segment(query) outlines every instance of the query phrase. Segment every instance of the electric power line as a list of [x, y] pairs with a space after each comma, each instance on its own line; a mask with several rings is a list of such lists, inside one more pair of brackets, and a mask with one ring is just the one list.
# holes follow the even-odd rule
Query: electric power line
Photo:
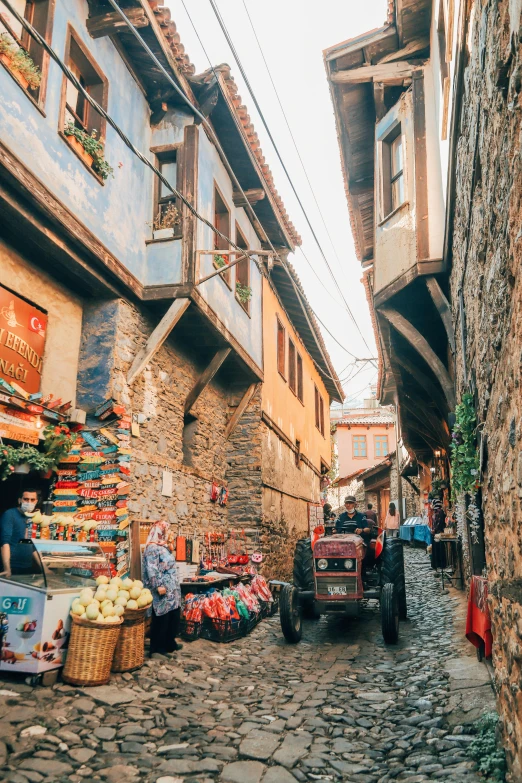
[[292, 142], [311, 192], [313, 198], [320, 216], [325, 230], [341, 270], [343, 272], [343, 267], [330, 233], [319, 203], [309, 177], [287, 116], [266, 58], [258, 35], [245, 1], [243, 0], [243, 6], [259, 49], [263, 61], [284, 119], [291, 138]]
[[[260, 266], [256, 257], [256, 251], [246, 251], [238, 246], [197, 211], [183, 195], [172, 186], [160, 172], [131, 142], [112, 118], [92, 97], [47, 42], [29, 22], [16, 11], [8, 0], [3, 0], [4, 4], [21, 25], [43, 48], [57, 64], [65, 75], [88, 102], [110, 125], [128, 148], [150, 169], [170, 191], [184, 203], [189, 211], [198, 219], [206, 225], [216, 234], [222, 238], [232, 247], [244, 255], [254, 256], [254, 261]], [[134, 27], [114, 0], [108, 1], [118, 12], [127, 25], [137, 37], [160, 69], [184, 99], [187, 104], [208, 124], [206, 120], [184, 95], [145, 43], [137, 33]], [[296, 294], [306, 312], [307, 306], [289, 271], [289, 277]], [[339, 381], [318, 365], [315, 359], [311, 356], [312, 360], [322, 374], [337, 384]], [[318, 347], [327, 367], [332, 367], [318, 342]], [[245, 195], [233, 172], [229, 173], [246, 200]], [[274, 253], [274, 256], [279, 257], [268, 236], [267, 241]], [[209, 127], [214, 140], [215, 135], [210, 125]], [[229, 264], [228, 268], [234, 265], [239, 259]], [[216, 147], [222, 150], [216, 138]], [[308, 309], [314, 314], [312, 309], [308, 304]]]
[[349, 314], [366, 347], [371, 350], [343, 294], [342, 290], [332, 270], [302, 202], [299, 196], [273, 137], [246, 73], [215, 0], [209, 0], [210, 3], [240, 71], [274, 149], [292, 189], [319, 250], [335, 285], [339, 292]]

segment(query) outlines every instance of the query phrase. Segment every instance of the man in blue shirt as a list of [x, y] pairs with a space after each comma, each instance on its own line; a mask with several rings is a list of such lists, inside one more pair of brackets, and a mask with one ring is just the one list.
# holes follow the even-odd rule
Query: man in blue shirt
[[356, 511], [357, 499], [350, 495], [345, 497], [345, 511], [340, 514], [336, 521], [336, 532], [341, 533], [348, 530], [361, 536], [367, 545], [370, 543], [372, 529], [371, 524], [363, 513]]
[[40, 496], [36, 489], [30, 488], [23, 491], [17, 508], [8, 509], [0, 518], [0, 548], [3, 566], [2, 576], [9, 579], [12, 573], [17, 574], [32, 573], [32, 547], [25, 545], [20, 545], [20, 540], [27, 537], [27, 526], [31, 518], [25, 515], [35, 511]]

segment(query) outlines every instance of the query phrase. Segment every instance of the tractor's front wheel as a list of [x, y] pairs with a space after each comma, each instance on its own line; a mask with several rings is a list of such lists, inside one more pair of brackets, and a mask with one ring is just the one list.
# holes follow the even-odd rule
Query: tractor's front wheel
[[397, 644], [399, 633], [399, 609], [397, 597], [397, 592], [394, 584], [389, 582], [383, 586], [380, 599], [382, 632], [385, 643], [390, 644]]
[[405, 577], [403, 542], [397, 538], [386, 537], [382, 560], [381, 572], [383, 584], [390, 583], [394, 583], [399, 610], [399, 616], [401, 620], [407, 620], [407, 607]]
[[[313, 566], [313, 553], [310, 538], [305, 538], [297, 541], [294, 553], [293, 582], [301, 591], [315, 592], [315, 586]], [[303, 616], [308, 619], [319, 619], [320, 615], [317, 611], [313, 599], [308, 599], [303, 604]]]
[[279, 603], [281, 627], [283, 634], [288, 642], [295, 644], [301, 640], [302, 636], [302, 612], [299, 600], [299, 593], [297, 589], [294, 585], [287, 584], [282, 587]]

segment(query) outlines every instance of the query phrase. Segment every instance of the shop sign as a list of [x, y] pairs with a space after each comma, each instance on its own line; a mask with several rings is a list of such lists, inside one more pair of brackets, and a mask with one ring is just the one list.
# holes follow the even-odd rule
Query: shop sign
[[47, 315], [33, 305], [20, 298], [4, 287], [0, 285], [0, 377], [9, 382], [16, 382], [23, 390], [29, 394], [37, 393], [40, 388], [47, 322]]
[[1, 597], [0, 602], [1, 610], [8, 614], [18, 614], [22, 615], [31, 613], [31, 599], [26, 597]]
[[31, 423], [19, 420], [5, 413], [0, 412], [0, 437], [23, 442], [38, 446], [39, 440], [39, 430], [34, 427]]

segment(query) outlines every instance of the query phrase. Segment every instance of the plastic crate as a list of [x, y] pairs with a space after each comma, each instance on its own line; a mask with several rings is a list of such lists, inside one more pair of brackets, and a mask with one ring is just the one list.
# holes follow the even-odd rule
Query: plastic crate
[[185, 640], [189, 641], [193, 641], [201, 636], [202, 622], [195, 621], [182, 618], [180, 624], [180, 634]]
[[246, 635], [249, 620], [223, 620], [205, 617], [203, 620], [201, 631], [201, 637], [214, 642], [227, 643], [238, 639]]
[[251, 632], [262, 619], [263, 617], [262, 613], [252, 613], [249, 619], [244, 621], [246, 625], [246, 632], [247, 634]]

